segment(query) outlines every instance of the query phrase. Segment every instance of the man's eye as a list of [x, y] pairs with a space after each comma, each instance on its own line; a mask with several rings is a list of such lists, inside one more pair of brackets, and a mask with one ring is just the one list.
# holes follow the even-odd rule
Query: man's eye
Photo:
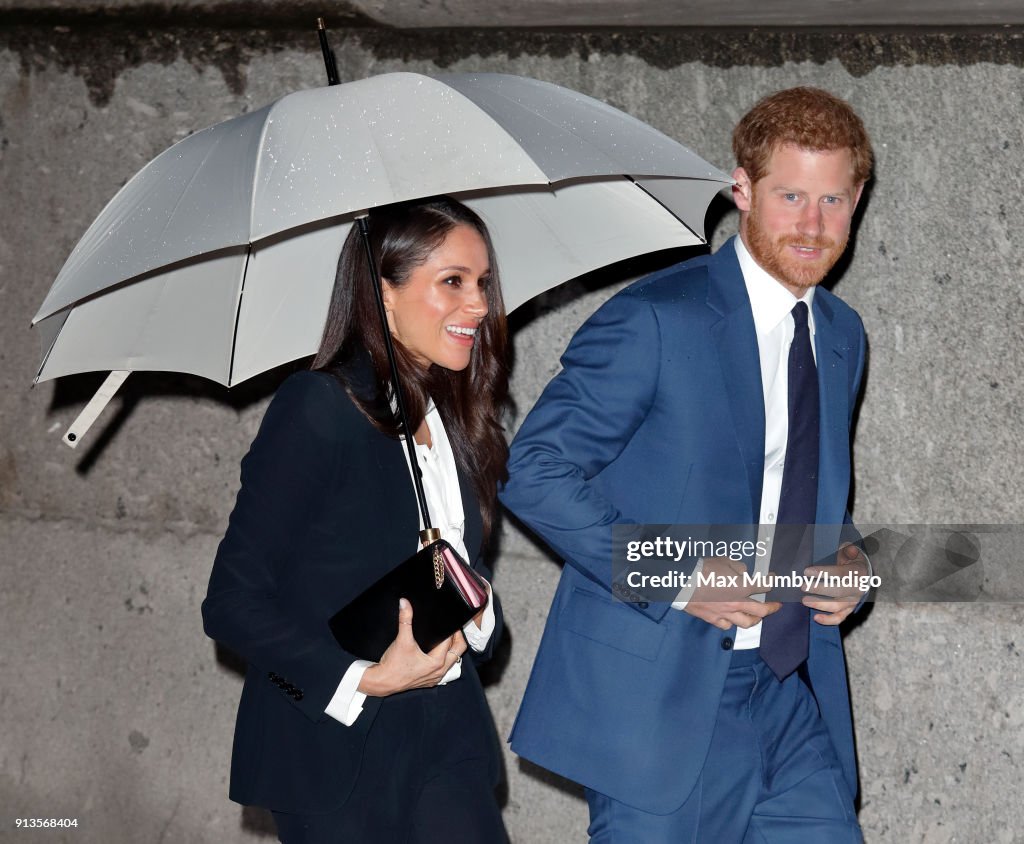
[[841, 203], [841, 198], [837, 196], [827, 196], [823, 198], [823, 203], [830, 205], [837, 205]]
[[794, 193], [788, 193], [784, 195], [784, 199], [788, 202], [794, 202], [798, 200], [799, 196]]

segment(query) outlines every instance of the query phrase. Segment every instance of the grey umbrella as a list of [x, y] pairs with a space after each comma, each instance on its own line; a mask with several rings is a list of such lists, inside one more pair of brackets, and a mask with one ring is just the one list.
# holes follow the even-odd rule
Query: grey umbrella
[[375, 206], [443, 193], [456, 196], [479, 212], [492, 230], [508, 309], [569, 278], [632, 255], [703, 242], [703, 218], [712, 196], [732, 180], [693, 153], [646, 124], [599, 101], [549, 83], [501, 74], [453, 74], [434, 78], [403, 72], [291, 94], [264, 108], [200, 131], [162, 153], [127, 183], [99, 215], [70, 256], [33, 321], [40, 327], [44, 351], [37, 382], [77, 372], [112, 370], [115, 374], [73, 428], [74, 443], [130, 370], [178, 371], [201, 375], [230, 387], [279, 364], [314, 353], [321, 335], [339, 250], [353, 220]]

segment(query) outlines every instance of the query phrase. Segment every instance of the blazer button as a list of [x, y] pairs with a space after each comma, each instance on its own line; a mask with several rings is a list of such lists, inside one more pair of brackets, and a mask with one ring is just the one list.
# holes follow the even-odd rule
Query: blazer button
[[727, 651], [732, 649], [734, 643], [733, 639], [729, 637], [724, 637], [721, 642], [721, 648]]
[[645, 601], [640, 601], [637, 605], [639, 609], [643, 610], [648, 608], [649, 607], [649, 603]]
[[297, 703], [298, 702], [302, 700], [304, 695], [301, 691], [297, 691], [294, 695], [294, 699]]

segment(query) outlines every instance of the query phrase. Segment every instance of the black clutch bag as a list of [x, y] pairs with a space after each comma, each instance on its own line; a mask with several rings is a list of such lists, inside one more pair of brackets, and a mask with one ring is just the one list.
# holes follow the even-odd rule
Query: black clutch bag
[[332, 633], [343, 649], [360, 658], [378, 662], [398, 631], [399, 598], [408, 599], [413, 607], [412, 632], [421, 649], [426, 652], [458, 630], [487, 604], [487, 591], [483, 581], [461, 558], [448, 542], [439, 538], [404, 561], [335, 614], [329, 622]]

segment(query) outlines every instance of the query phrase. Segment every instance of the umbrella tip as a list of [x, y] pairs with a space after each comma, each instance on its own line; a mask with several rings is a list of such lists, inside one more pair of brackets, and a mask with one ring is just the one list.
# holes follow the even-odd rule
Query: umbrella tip
[[326, 25], [323, 17], [317, 17], [317, 29], [322, 31], [326, 30]]

